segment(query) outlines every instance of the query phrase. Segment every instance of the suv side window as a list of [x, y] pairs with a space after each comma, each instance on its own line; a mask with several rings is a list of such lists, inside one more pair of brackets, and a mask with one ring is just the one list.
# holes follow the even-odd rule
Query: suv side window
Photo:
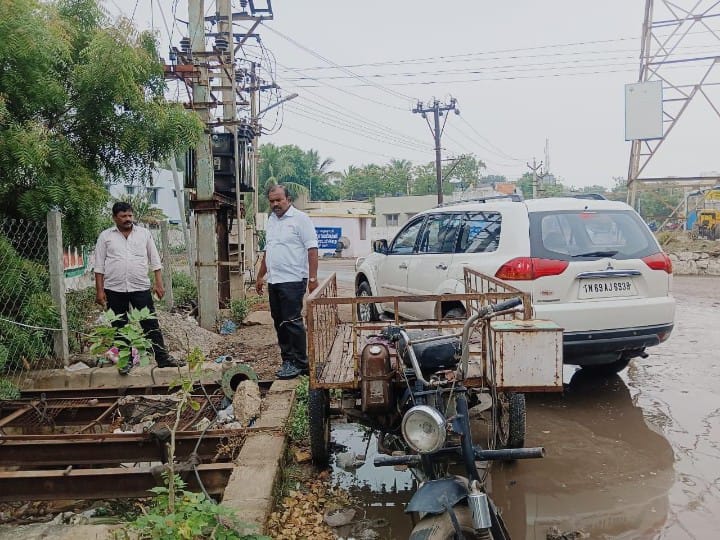
[[474, 253], [491, 252], [497, 250], [499, 242], [501, 230], [501, 214], [498, 212], [479, 212], [466, 214], [464, 222], [462, 226], [458, 251], [465, 253]]
[[427, 253], [454, 253], [461, 224], [461, 216], [458, 214], [436, 214], [428, 217], [420, 237], [418, 252]]
[[414, 250], [418, 235], [424, 222], [424, 216], [407, 224], [404, 229], [400, 231], [393, 241], [388, 252], [390, 254], [410, 254], [414, 252]]

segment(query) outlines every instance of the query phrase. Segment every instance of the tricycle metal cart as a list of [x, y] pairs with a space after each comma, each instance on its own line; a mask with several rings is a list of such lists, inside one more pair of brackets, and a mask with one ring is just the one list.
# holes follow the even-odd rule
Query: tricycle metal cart
[[[349, 418], [374, 428], [384, 429], [397, 420], [391, 411], [384, 412], [372, 403], [373, 392], [377, 396], [405, 383], [402, 373], [407, 367], [394, 348], [389, 348], [389, 367], [382, 374], [363, 372], [363, 350], [391, 325], [400, 325], [409, 332], [422, 332], [453, 335], [462, 330], [465, 319], [442, 319], [440, 306], [442, 302], [461, 302], [466, 308], [468, 317], [489, 305], [515, 298], [521, 298], [522, 308], [501, 313], [490, 323], [479, 321], [473, 330], [469, 342], [469, 359], [463, 385], [472, 391], [476, 400], [471, 406], [480, 403], [490, 412], [492, 432], [488, 447], [519, 448], [523, 446], [525, 435], [525, 406], [523, 392], [562, 392], [562, 330], [549, 321], [534, 321], [530, 295], [466, 266], [464, 270], [465, 292], [456, 294], [415, 296], [355, 297], [338, 297], [335, 273], [326, 279], [308, 296], [306, 313], [310, 385], [309, 405], [311, 452], [316, 464], [326, 464], [329, 458], [330, 438], [330, 391], [336, 389], [342, 413]], [[357, 315], [357, 304], [377, 303], [394, 304], [396, 313], [400, 302], [434, 302], [437, 319], [418, 321], [401, 321], [396, 314], [394, 321], [360, 322]], [[340, 313], [343, 307], [351, 309], [343, 321]]]

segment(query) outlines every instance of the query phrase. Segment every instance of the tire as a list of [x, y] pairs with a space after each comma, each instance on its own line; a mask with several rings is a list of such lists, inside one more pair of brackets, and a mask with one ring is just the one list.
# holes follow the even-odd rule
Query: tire
[[[369, 303], [365, 304], [357, 304], [357, 316], [359, 321], [364, 322], [372, 322], [379, 321], [379, 313], [375, 304], [373, 303]], [[356, 292], [356, 296], [361, 297], [373, 297], [369, 283], [366, 281], [362, 281], [359, 285]]]
[[[455, 531], [450, 516], [446, 513], [426, 517], [419, 521], [410, 534], [409, 540], [452, 540], [456, 538]], [[466, 506], [456, 506], [454, 510], [464, 536], [467, 540], [493, 540], [493, 534], [488, 530], [479, 533], [474, 530], [472, 523], [472, 515], [470, 509]]]
[[330, 406], [329, 391], [321, 389], [309, 390], [308, 400], [309, 434], [311, 454], [313, 463], [318, 466], [323, 467], [328, 464], [330, 455]]
[[502, 448], [523, 448], [525, 443], [526, 429], [526, 403], [524, 394], [520, 393], [507, 393], [499, 397], [499, 405], [497, 409], [497, 420], [499, 424], [498, 435], [496, 442], [497, 447]]
[[466, 319], [467, 317], [465, 309], [460, 307], [453, 307], [445, 312], [443, 315], [443, 320], [450, 319]]
[[582, 366], [582, 370], [587, 373], [599, 376], [608, 377], [613, 376], [617, 374], [627, 367], [630, 361], [630, 358], [622, 358], [620, 359], [608, 364], [586, 366]]

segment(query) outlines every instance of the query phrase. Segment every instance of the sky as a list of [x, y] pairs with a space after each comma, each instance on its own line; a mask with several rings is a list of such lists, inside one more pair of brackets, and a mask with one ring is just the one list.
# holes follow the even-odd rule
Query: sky
[[[347, 0], [273, 0], [274, 19], [259, 26], [263, 49], [254, 42], [243, 49], [249, 58], [262, 58], [262, 76], [281, 85], [280, 96], [298, 93], [298, 97], [266, 113], [261, 124], [269, 133], [260, 138], [262, 143], [295, 144], [334, 159], [333, 169], [341, 171], [352, 165], [387, 162], [392, 156], [419, 164], [434, 161], [432, 135], [424, 119], [411, 111], [418, 101], [456, 99], [460, 114], [448, 116], [442, 137], [443, 158], [472, 152], [487, 164], [486, 174], [500, 174], [514, 180], [528, 170], [527, 162], [546, 161], [545, 148], [548, 141], [551, 172], [568, 186], [613, 185], [613, 177], [626, 177], [631, 144], [624, 139], [625, 119], [624, 85], [637, 81], [645, 0], [546, 0], [516, 0], [512, 2], [403, 0], [351, 2]], [[692, 176], [720, 170], [720, 154], [717, 150], [720, 119], [700, 94], [690, 105], [643, 174], [650, 176]], [[175, 46], [186, 32], [187, 0], [104, 0], [110, 14], [131, 17], [140, 28], [155, 28], [164, 53], [171, 38]], [[676, 51], [687, 56], [720, 54], [719, 22], [713, 28], [695, 25]], [[671, 83], [696, 84], [700, 68], [677, 64], [666, 71]], [[706, 89], [709, 99], [720, 109], [719, 86]], [[656, 21], [665, 16], [661, 1], [656, 0]], [[205, 0], [207, 14], [215, 13], [215, 1]], [[278, 95], [266, 94], [262, 105], [272, 104]], [[676, 0], [676, 5], [695, 5], [698, 0]]]

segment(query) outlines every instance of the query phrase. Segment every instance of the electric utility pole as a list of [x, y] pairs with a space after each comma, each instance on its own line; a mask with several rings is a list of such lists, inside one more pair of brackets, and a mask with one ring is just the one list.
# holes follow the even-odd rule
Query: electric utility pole
[[[431, 106], [424, 107], [423, 103], [419, 101], [412, 112], [421, 115], [427, 122], [434, 139], [435, 147], [435, 158], [436, 180], [438, 206], [443, 203], [442, 177], [441, 139], [447, 119], [446, 112], [453, 111], [459, 116], [460, 112], [456, 105], [456, 98], [451, 98], [448, 104], [442, 104], [435, 98]], [[434, 127], [430, 125], [430, 121], [427, 117], [427, 113], [433, 113]], [[440, 117], [445, 115], [442, 127], [440, 125]]]
[[[532, 198], [535, 199], [537, 198], [538, 184], [538, 176], [542, 177], [546, 174], [542, 170], [543, 162], [537, 163], [535, 158], [533, 158], [533, 165], [527, 164], [528, 168], [532, 171]], [[537, 171], [540, 170], [540, 173]]]
[[[196, 224], [196, 231], [199, 321], [202, 328], [212, 329], [216, 322], [219, 301], [217, 261], [218, 257], [218, 246], [215, 240], [216, 234], [217, 218], [213, 202], [214, 194], [214, 177], [209, 138], [206, 131], [196, 148], [196, 190], [197, 204], [194, 209]], [[190, 45], [190, 51], [199, 76], [192, 83], [192, 106], [206, 126], [210, 120], [209, 83], [207, 64], [204, 26], [205, 4], [204, 0], [192, 0], [188, 2], [189, 18], [188, 26]]]

